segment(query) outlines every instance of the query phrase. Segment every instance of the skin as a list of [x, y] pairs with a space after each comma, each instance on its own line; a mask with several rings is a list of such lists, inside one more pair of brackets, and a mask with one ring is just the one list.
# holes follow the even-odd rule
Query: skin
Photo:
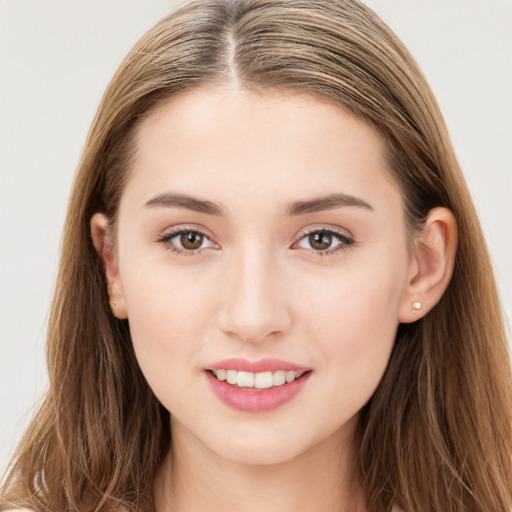
[[[354, 432], [359, 412], [372, 395], [385, 371], [399, 322], [414, 322], [436, 304], [450, 280], [456, 243], [455, 219], [447, 209], [432, 210], [422, 235], [411, 242], [406, 235], [402, 197], [384, 162], [385, 146], [378, 133], [345, 110], [311, 97], [291, 94], [256, 95], [238, 88], [203, 88], [174, 97], [145, 119], [137, 132], [137, 155], [120, 203], [115, 246], [106, 236], [107, 219], [99, 213], [91, 221], [92, 236], [104, 264], [115, 316], [129, 319], [136, 356], [152, 390], [170, 413], [173, 445], [154, 483], [157, 510], [268, 510], [366, 510], [355, 466]], [[312, 374], [299, 394], [279, 408], [263, 413], [246, 413], [229, 408], [210, 391], [203, 368], [229, 356], [255, 360], [272, 356], [311, 368]], [[289, 216], [290, 204], [340, 193], [360, 201]], [[167, 193], [186, 195], [214, 204], [221, 214], [213, 215], [154, 200]], [[196, 252], [179, 247], [180, 237], [173, 230], [193, 228], [205, 234]], [[311, 242], [310, 231], [334, 231], [326, 254]], [[412, 313], [412, 301], [422, 300], [422, 310]]]

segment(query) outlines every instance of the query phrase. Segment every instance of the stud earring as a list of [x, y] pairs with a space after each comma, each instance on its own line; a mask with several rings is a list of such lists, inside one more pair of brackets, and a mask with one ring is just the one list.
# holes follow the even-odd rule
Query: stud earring
[[116, 308], [118, 307], [118, 303], [114, 301], [112, 301], [113, 306]]
[[415, 314], [422, 309], [422, 302], [420, 301], [414, 301], [412, 302], [412, 306], [411, 313], [414, 314]]

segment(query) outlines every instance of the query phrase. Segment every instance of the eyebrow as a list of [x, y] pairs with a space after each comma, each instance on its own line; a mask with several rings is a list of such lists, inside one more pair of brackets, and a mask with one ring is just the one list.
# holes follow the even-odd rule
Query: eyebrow
[[188, 195], [171, 193], [163, 193], [154, 197], [145, 203], [145, 207], [149, 208], [156, 207], [173, 207], [182, 209], [186, 209], [209, 215], [220, 216], [225, 215], [222, 209], [212, 202], [205, 200], [198, 199]]
[[[360, 198], [350, 195], [341, 193], [337, 193], [301, 201], [296, 201], [290, 204], [286, 211], [286, 216], [296, 216], [308, 213], [318, 212], [343, 207], [354, 207], [361, 208], [373, 211], [373, 207], [368, 203]], [[185, 194], [167, 193], [163, 193], [155, 196], [145, 203], [145, 208], [162, 207], [172, 207], [182, 209], [186, 209], [200, 213], [216, 216], [225, 216], [224, 210], [213, 202], [193, 197]]]
[[373, 207], [368, 203], [360, 198], [354, 196], [341, 193], [337, 193], [308, 200], [294, 202], [289, 207], [286, 213], [290, 216], [294, 216], [311, 213], [343, 207], [355, 207], [367, 209], [373, 212]]

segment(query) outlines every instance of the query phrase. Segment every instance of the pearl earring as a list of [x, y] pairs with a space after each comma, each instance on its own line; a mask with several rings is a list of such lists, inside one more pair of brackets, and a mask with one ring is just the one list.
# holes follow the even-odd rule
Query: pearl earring
[[415, 314], [422, 309], [422, 302], [420, 301], [414, 301], [412, 302], [412, 306], [411, 313], [414, 314]]

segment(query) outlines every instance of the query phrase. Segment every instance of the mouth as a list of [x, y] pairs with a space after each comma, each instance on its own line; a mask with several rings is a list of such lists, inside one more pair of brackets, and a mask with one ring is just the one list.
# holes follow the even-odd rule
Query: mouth
[[250, 362], [243, 359], [229, 359], [217, 363], [203, 370], [213, 394], [223, 403], [231, 408], [241, 412], [260, 413], [277, 409], [293, 399], [303, 389], [313, 372], [312, 369], [276, 359], [267, 359], [256, 362]]
[[260, 372], [256, 373], [247, 371], [240, 371], [228, 369], [216, 369], [214, 370], [208, 370], [218, 381], [225, 382], [233, 386], [240, 388], [245, 388], [249, 389], [262, 390], [281, 387], [291, 383], [302, 377], [312, 370], [302, 371], [283, 370]]

